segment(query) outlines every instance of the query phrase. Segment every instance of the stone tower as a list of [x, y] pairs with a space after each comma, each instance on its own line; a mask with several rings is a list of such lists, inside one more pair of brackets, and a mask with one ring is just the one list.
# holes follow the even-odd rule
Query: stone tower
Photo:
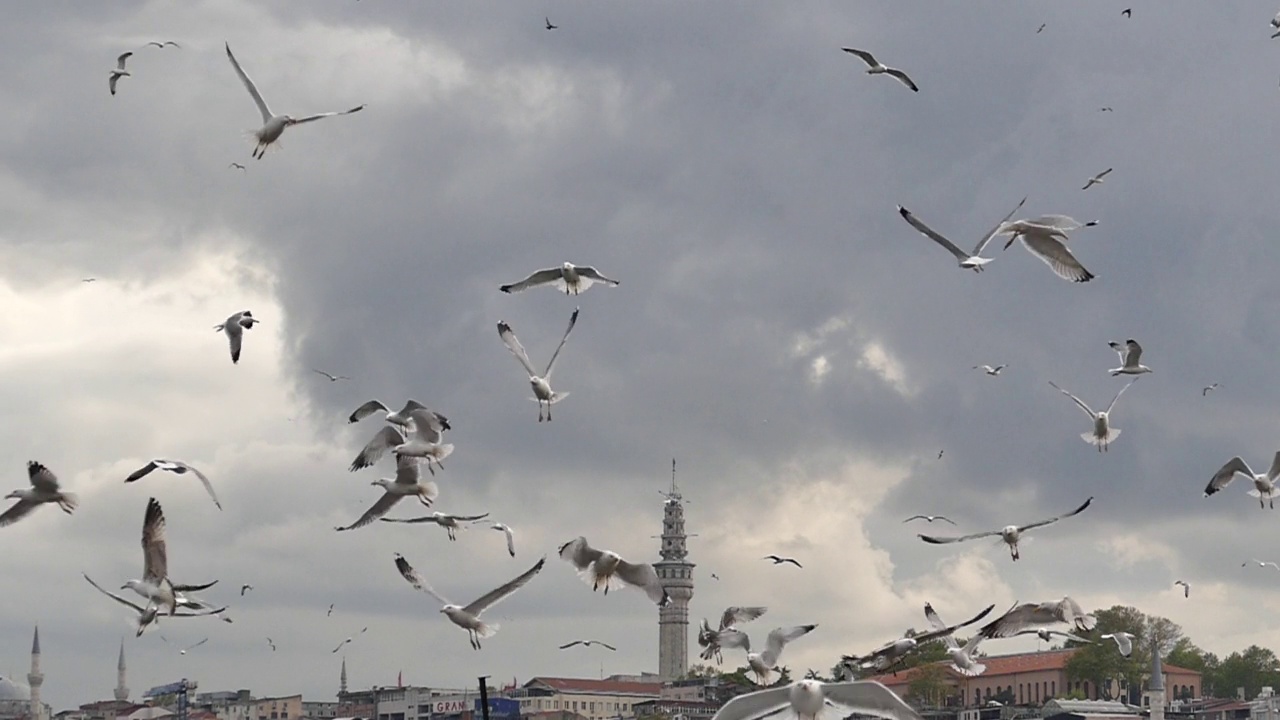
[[692, 571], [695, 565], [687, 561], [687, 552], [682, 500], [675, 478], [675, 459], [672, 464], [672, 483], [670, 492], [663, 493], [665, 497], [663, 528], [660, 553], [662, 560], [653, 565], [670, 598], [669, 604], [659, 609], [659, 663], [658, 674], [665, 679], [675, 679], [685, 675], [688, 663], [688, 604], [693, 595]]
[[340, 678], [340, 683], [339, 696], [347, 694], [348, 684], [347, 669], [344, 655], [342, 660]]
[[30, 693], [30, 720], [44, 720], [43, 707], [40, 690], [44, 677], [41, 671], [40, 664], [41, 653], [39, 641], [38, 626], [35, 626], [32, 649], [31, 668], [27, 676]]
[[129, 690], [126, 684], [126, 665], [123, 640], [121, 640], [117, 669], [118, 673], [118, 684], [114, 691], [114, 697], [116, 701], [122, 703], [127, 702], [129, 694]]
[[1152, 663], [1151, 676], [1148, 683], [1150, 720], [1164, 720], [1166, 701], [1162, 663], [1160, 657], [1158, 645], [1153, 638], [1152, 647]]

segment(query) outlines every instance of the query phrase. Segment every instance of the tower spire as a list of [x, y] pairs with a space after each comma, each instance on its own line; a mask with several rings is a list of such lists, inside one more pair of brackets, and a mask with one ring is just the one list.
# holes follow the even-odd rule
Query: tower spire
[[659, 609], [659, 676], [668, 679], [676, 679], [686, 674], [688, 659], [688, 604], [693, 594], [692, 570], [696, 566], [687, 560], [687, 540], [690, 536], [685, 532], [682, 497], [675, 478], [675, 460], [673, 457], [671, 491], [662, 493], [665, 497], [660, 553], [662, 560], [653, 565], [671, 601]]
[[344, 655], [342, 660], [340, 678], [340, 685], [339, 696], [343, 695], [347, 693], [348, 683], [347, 669]]
[[34, 629], [31, 659], [31, 669], [27, 677], [30, 690], [30, 708], [29, 715], [32, 720], [45, 720], [44, 711], [40, 690], [44, 678], [41, 669], [41, 652], [39, 640], [38, 625]]
[[121, 703], [127, 702], [129, 694], [129, 690], [126, 684], [126, 663], [124, 649], [124, 642], [122, 638], [120, 646], [117, 669], [118, 675], [117, 686], [114, 691], [114, 696], [117, 701]]

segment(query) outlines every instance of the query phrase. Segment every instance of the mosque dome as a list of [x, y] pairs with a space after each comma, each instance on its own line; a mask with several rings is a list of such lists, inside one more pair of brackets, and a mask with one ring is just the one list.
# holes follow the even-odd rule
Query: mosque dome
[[19, 683], [8, 678], [0, 677], [0, 701], [30, 701], [30, 689], [27, 685]]

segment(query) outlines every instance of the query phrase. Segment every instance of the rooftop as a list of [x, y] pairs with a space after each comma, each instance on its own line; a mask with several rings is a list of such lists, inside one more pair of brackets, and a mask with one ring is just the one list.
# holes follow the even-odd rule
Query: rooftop
[[526, 688], [541, 685], [558, 692], [577, 693], [588, 693], [614, 695], [645, 695], [657, 698], [660, 694], [662, 684], [658, 682], [651, 683], [622, 681], [609, 679], [560, 678], [539, 676], [531, 679], [522, 686]]
[[[1076, 647], [1066, 649], [1016, 654], [983, 656], [981, 662], [987, 666], [987, 670], [979, 677], [993, 677], [1026, 673], [1063, 670], [1071, 656], [1077, 651]], [[915, 667], [908, 670], [866, 678], [889, 686], [909, 683], [918, 671]], [[1165, 663], [1163, 669], [1165, 674], [1201, 675], [1198, 671], [1183, 668]], [[962, 676], [949, 669], [950, 661], [944, 660], [937, 663], [945, 665], [951, 675], [958, 678]]]

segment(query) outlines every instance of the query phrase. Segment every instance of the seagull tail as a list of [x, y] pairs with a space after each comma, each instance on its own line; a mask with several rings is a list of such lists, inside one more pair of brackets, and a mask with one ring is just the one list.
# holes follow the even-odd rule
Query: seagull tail
[[1120, 428], [1109, 427], [1105, 436], [1101, 437], [1096, 436], [1094, 433], [1090, 432], [1081, 433], [1081, 437], [1088, 443], [1100, 447], [1109, 444], [1115, 440], [1121, 433]]
[[475, 632], [477, 636], [483, 639], [487, 639], [497, 633], [500, 628], [500, 624], [496, 623], [490, 624], [481, 622], [475, 629]]
[[77, 495], [73, 493], [64, 491], [59, 494], [58, 504], [63, 510], [69, 514], [73, 512], [79, 505], [79, 500]]
[[953, 664], [950, 668], [967, 677], [974, 677], [982, 674], [986, 669], [986, 664], [976, 663], [967, 668], [961, 668]]
[[548, 404], [554, 405], [567, 397], [571, 393], [568, 391], [563, 392], [553, 392], [551, 398], [548, 402]]

